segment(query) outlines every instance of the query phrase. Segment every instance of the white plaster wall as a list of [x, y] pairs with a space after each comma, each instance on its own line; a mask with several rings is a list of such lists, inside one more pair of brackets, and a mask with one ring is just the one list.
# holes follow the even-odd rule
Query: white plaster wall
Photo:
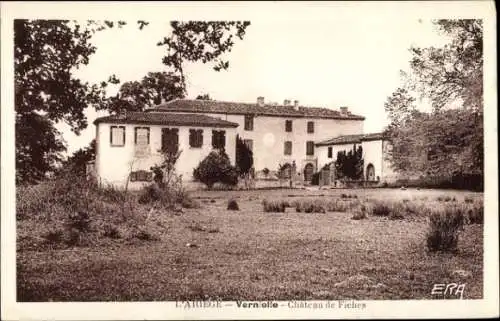
[[375, 178], [378, 176], [382, 181], [383, 175], [382, 171], [383, 161], [382, 140], [376, 140], [374, 141], [366, 141], [362, 142], [363, 153], [364, 163], [364, 178], [366, 179], [367, 168], [370, 163], [374, 166]]
[[[155, 125], [111, 124], [99, 123], [97, 127], [96, 139], [97, 143], [96, 170], [98, 177], [103, 184], [110, 184], [120, 187], [124, 187], [126, 183], [130, 171], [141, 170], [149, 170], [151, 166], [161, 163], [162, 159], [161, 155], [159, 151], [161, 147], [161, 128], [179, 128], [179, 148], [182, 152], [176, 164], [176, 169], [179, 175], [183, 175], [183, 181], [192, 181], [192, 174], [193, 170], [203, 158], [207, 156], [212, 150], [211, 140], [213, 129], [222, 130], [226, 130], [226, 152], [234, 166], [235, 162], [236, 128], [192, 127], [166, 126]], [[134, 127], [150, 127], [150, 135], [149, 156], [142, 158], [135, 157], [134, 131]], [[110, 143], [110, 126], [125, 126], [125, 146], [121, 147], [112, 147]], [[189, 129], [203, 129], [203, 146], [200, 148], [193, 148], [189, 146]], [[134, 189], [139, 188], [148, 183], [140, 182], [129, 182], [129, 188]]]
[[[386, 147], [390, 142], [379, 140], [367, 141], [362, 142], [364, 165], [364, 175], [366, 179], [367, 166], [371, 163], [373, 164], [375, 171], [375, 177], [379, 175], [381, 183], [385, 181], [390, 182], [398, 178], [398, 174], [393, 171], [390, 160], [386, 159]], [[343, 145], [333, 145], [332, 158], [328, 158], [328, 146], [321, 146], [317, 147], [318, 155], [318, 167], [320, 168], [326, 164], [336, 160], [338, 150], [339, 151], [348, 151], [353, 148], [353, 144], [345, 144]]]
[[[327, 119], [311, 118], [294, 118], [262, 116], [254, 116], [254, 126], [252, 131], [246, 131], [244, 128], [244, 115], [219, 114], [211, 113], [204, 113], [204, 115], [225, 120], [239, 124], [236, 130], [242, 139], [253, 139], [254, 165], [257, 172], [267, 168], [272, 171], [276, 171], [279, 165], [288, 162], [296, 161], [298, 171], [302, 171], [303, 167], [310, 161], [315, 163], [319, 158], [318, 151], [316, 147], [314, 156], [306, 156], [306, 142], [311, 141], [315, 142], [342, 135], [362, 134], [364, 121], [360, 120]], [[292, 141], [292, 155], [284, 155], [284, 141]], [[292, 120], [292, 132], [285, 132], [285, 120]], [[307, 121], [314, 121], [314, 133], [307, 133]]]

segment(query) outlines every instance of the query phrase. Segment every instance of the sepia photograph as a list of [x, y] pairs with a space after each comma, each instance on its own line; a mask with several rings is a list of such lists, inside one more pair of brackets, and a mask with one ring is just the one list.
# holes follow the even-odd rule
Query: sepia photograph
[[[496, 21], [493, 1], [321, 2], [201, 2], [171, 3], [2, 3], [2, 320], [21, 320], [41, 317], [54, 319], [265, 318], [412, 317], [498, 317], [498, 197], [496, 55]], [[39, 315], [28, 311], [29, 306], [40, 309]]]

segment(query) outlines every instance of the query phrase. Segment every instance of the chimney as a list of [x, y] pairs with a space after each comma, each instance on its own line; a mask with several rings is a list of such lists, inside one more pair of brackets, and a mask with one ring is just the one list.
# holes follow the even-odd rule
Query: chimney
[[348, 113], [348, 107], [344, 106], [340, 107], [341, 116], [342, 115], [347, 115]]
[[261, 107], [264, 106], [264, 98], [263, 96], [259, 96], [258, 98], [257, 96], [257, 105]]
[[291, 102], [289, 99], [285, 99], [283, 103], [284, 106], [288, 106], [292, 103]]
[[299, 108], [299, 100], [294, 100], [294, 110], [298, 110]]

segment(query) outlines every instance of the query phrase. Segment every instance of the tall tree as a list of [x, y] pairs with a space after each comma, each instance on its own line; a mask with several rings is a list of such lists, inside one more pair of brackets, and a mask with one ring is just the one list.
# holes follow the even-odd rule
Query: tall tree
[[236, 165], [238, 172], [241, 176], [248, 175], [253, 167], [253, 153], [251, 149], [244, 142], [237, 134], [236, 151]]
[[[99, 31], [116, 26], [121, 27], [126, 22], [98, 21], [88, 21], [84, 23], [66, 20], [14, 20], [15, 101], [16, 121], [16, 168], [18, 181], [39, 179], [60, 157], [65, 148], [63, 140], [53, 125], [58, 122], [66, 122], [77, 135], [88, 126], [84, 108], [109, 109], [113, 112], [117, 110], [117, 97], [108, 98], [105, 93], [108, 83], [116, 84], [120, 81], [113, 76], [97, 84], [90, 84], [75, 77], [74, 71], [83, 65], [87, 65], [91, 56], [98, 50], [91, 42], [92, 35]], [[167, 53], [162, 62], [179, 78], [182, 89], [185, 93], [185, 76], [182, 68], [185, 61], [196, 62], [215, 62], [214, 69], [220, 70], [228, 68], [227, 61], [222, 60], [222, 55], [232, 49], [234, 35], [242, 39], [249, 22], [198, 22], [191, 22], [171, 22], [173, 32], [156, 45], [167, 47]], [[120, 94], [132, 103], [125, 108], [140, 110], [149, 98], [157, 101], [158, 95], [151, 94], [146, 98], [141, 97], [141, 90], [137, 91], [138, 84], [130, 83], [125, 86]], [[168, 80], [168, 85], [179, 83], [172, 80], [173, 75], [168, 73], [146, 75], [147, 80], [161, 81]], [[169, 92], [165, 89], [157, 89], [163, 99], [178, 95], [178, 89], [168, 88]], [[145, 21], [137, 21], [140, 30], [149, 24]], [[36, 119], [37, 125], [32, 125]], [[36, 139], [44, 143], [37, 143]]]
[[145, 108], [178, 98], [184, 98], [184, 89], [180, 81], [180, 77], [170, 72], [150, 72], [140, 80], [142, 81], [131, 81], [123, 83], [115, 96], [109, 98], [107, 104], [103, 106], [112, 113], [116, 113], [123, 110], [132, 111], [143, 111]]
[[[434, 22], [440, 31], [450, 38], [450, 42], [439, 48], [411, 48], [412, 56], [409, 73], [402, 73], [405, 77], [403, 86], [395, 91], [384, 104], [392, 123], [387, 128], [386, 133], [393, 146], [390, 156], [394, 169], [400, 172], [409, 174], [450, 176], [458, 174], [472, 174], [483, 175], [483, 103], [482, 82], [483, 66], [482, 43], [482, 22], [478, 20], [438, 20]], [[432, 106], [432, 112], [423, 112], [417, 109], [415, 97], [429, 100]]]

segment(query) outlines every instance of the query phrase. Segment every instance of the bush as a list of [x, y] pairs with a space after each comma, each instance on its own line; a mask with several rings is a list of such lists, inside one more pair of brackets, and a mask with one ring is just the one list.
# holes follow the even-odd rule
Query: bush
[[285, 207], [285, 202], [281, 201], [271, 200], [273, 201], [264, 200], [263, 202], [263, 206], [264, 212], [279, 212], [284, 213], [285, 211], [286, 205]]
[[365, 205], [361, 205], [358, 210], [356, 210], [352, 218], [353, 220], [357, 220], [366, 219], [367, 217], [367, 213], [366, 215], [367, 210]]
[[463, 226], [465, 217], [464, 214], [464, 208], [459, 206], [448, 206], [441, 210], [434, 210], [430, 213], [429, 220], [429, 230], [427, 234], [427, 247], [431, 252], [438, 251], [455, 251], [457, 247], [459, 232]]
[[483, 224], [484, 222], [484, 204], [480, 204], [468, 209], [467, 213], [468, 223], [471, 224]]
[[296, 205], [296, 212], [315, 213], [326, 213], [325, 205], [324, 205], [322, 200], [316, 200], [310, 201], [312, 200], [303, 200], [302, 202], [298, 202]]
[[239, 206], [236, 200], [232, 199], [231, 199], [228, 201], [227, 210], [232, 210], [239, 211]]
[[389, 204], [383, 201], [378, 201], [378, 200], [374, 202], [372, 209], [372, 214], [376, 216], [388, 216], [391, 212], [391, 208]]
[[348, 206], [346, 203], [346, 202], [336, 199], [329, 200], [331, 201], [326, 202], [326, 207], [327, 211], [332, 212], [345, 212], [348, 210]]
[[234, 186], [238, 184], [238, 173], [235, 167], [231, 165], [228, 155], [222, 150], [218, 151], [213, 151], [204, 159], [200, 162], [198, 166], [194, 169], [193, 174], [194, 179], [201, 182], [207, 186], [207, 188], [211, 189], [215, 183], [221, 183], [225, 185]]

